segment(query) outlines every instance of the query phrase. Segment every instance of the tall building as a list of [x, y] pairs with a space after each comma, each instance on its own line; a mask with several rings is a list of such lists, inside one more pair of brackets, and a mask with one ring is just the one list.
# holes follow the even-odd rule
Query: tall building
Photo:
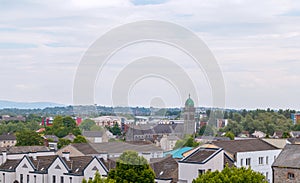
[[184, 134], [186, 134], [191, 135], [195, 133], [195, 111], [194, 102], [190, 97], [190, 95], [189, 94], [189, 98], [186, 100], [184, 109], [183, 110], [184, 126]]

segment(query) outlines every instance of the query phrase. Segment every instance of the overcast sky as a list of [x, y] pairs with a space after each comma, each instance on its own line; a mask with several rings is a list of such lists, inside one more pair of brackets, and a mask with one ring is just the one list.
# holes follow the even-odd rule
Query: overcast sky
[[[32, 0], [13, 1], [7, 0], [0, 0], [0, 59], [1, 63], [0, 86], [0, 100], [22, 101], [29, 102], [45, 101], [66, 104], [73, 104], [73, 87], [76, 71], [82, 57], [92, 43], [104, 34], [114, 28], [127, 23], [144, 20], [157, 20], [171, 22], [182, 26], [190, 30], [203, 40], [213, 53], [221, 69], [224, 78], [226, 101], [225, 107], [232, 108], [287, 108], [300, 109], [298, 98], [300, 90], [300, 2], [296, 0], [223, 0], [127, 0], [67, 0], [63, 1], [57, 0], [46, 1]], [[182, 69], [189, 74], [196, 86], [197, 96], [190, 97], [197, 97], [197, 106], [212, 106], [211, 90], [203, 72], [196, 69], [180, 51], [166, 46], [146, 43], [142, 45], [137, 44], [122, 50], [112, 57], [95, 83], [95, 103], [102, 105], [113, 105], [111, 99], [112, 84], [117, 76], [133, 59], [154, 53], [181, 63]], [[134, 84], [128, 92], [130, 105], [149, 106], [164, 106], [173, 107], [182, 105], [182, 101], [170, 84], [158, 79], [149, 77]]]

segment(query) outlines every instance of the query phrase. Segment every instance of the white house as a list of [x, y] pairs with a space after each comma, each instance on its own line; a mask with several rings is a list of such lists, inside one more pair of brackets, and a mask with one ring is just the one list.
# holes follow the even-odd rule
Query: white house
[[199, 148], [195, 150], [190, 154], [178, 162], [178, 177], [179, 181], [177, 182], [188, 183], [192, 183], [193, 179], [196, 179], [199, 175], [204, 173], [209, 170], [210, 171], [222, 171], [224, 167], [224, 152], [222, 148], [205, 148], [199, 147]]
[[21, 183], [29, 182], [32, 183], [54, 183], [58, 182], [63, 183], [65, 182], [70, 183], [81, 183], [83, 178], [92, 179], [97, 171], [103, 176], [107, 176], [108, 171], [103, 162], [99, 159], [95, 157], [90, 156], [74, 157], [69, 157], [69, 153], [65, 152], [62, 157], [56, 155], [50, 156], [35, 156], [29, 157], [25, 155], [22, 159], [16, 160], [6, 160], [4, 164], [0, 166], [0, 177], [1, 183], [10, 183], [16, 180]]
[[234, 159], [234, 163], [236, 167], [251, 167], [251, 169], [264, 175], [269, 182], [272, 182], [272, 170], [271, 166], [282, 150], [260, 139], [247, 139], [245, 140], [220, 141], [213, 141], [212, 143], [217, 146], [224, 149], [229, 156]]

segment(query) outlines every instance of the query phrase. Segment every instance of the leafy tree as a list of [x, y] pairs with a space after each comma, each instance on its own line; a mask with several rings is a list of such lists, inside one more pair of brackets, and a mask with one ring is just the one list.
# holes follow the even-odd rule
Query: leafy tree
[[258, 183], [267, 183], [264, 176], [260, 173], [254, 171], [249, 168], [245, 169], [247, 168], [241, 167], [243, 168], [238, 168], [234, 167], [230, 168], [227, 165], [221, 172], [217, 171], [213, 172], [209, 171], [201, 175], [197, 178], [193, 180], [193, 183], [198, 183], [209, 182], [216, 183], [220, 182], [225, 183], [241, 183], [245, 182]]
[[35, 131], [25, 130], [23, 131], [17, 132], [16, 135], [17, 142], [16, 146], [30, 146], [39, 145], [43, 145], [44, 141], [42, 137], [37, 133]]
[[177, 141], [175, 145], [174, 149], [177, 149], [183, 147], [196, 147], [200, 144], [196, 142], [195, 142], [193, 137], [189, 135], [186, 135], [184, 139], [180, 140]]
[[211, 125], [205, 125], [201, 127], [198, 133], [198, 135], [203, 136], [203, 135], [206, 136], [214, 136], [215, 132], [213, 126]]
[[56, 117], [55, 117], [53, 121], [53, 125], [49, 127], [46, 127], [46, 134], [53, 134], [60, 138], [61, 138], [69, 134], [80, 135], [81, 133], [80, 129], [76, 126], [76, 124], [75, 120], [68, 116], [66, 117], [58, 116]]
[[228, 123], [226, 127], [225, 126], [225, 131], [231, 131], [235, 136], [239, 135], [242, 131], [243, 129], [242, 125], [235, 121], [229, 120], [228, 119]]
[[119, 183], [134, 183], [138, 182], [149, 183], [154, 183], [155, 175], [153, 171], [150, 167], [146, 159], [141, 156], [138, 156], [138, 153], [133, 151], [125, 151], [120, 157], [117, 162], [116, 167], [116, 168], [111, 170], [108, 174], [108, 179], [112, 179]]
[[81, 135], [80, 135], [76, 136], [76, 137], [73, 141], [73, 143], [87, 143], [87, 141], [85, 137]]
[[57, 144], [58, 149], [59, 149], [70, 144], [71, 144], [71, 140], [67, 139], [59, 138], [59, 140]]
[[114, 135], [121, 135], [121, 130], [118, 123], [115, 123], [113, 127], [108, 127], [109, 131]]
[[91, 131], [91, 128], [95, 125], [96, 125], [95, 121], [94, 121], [90, 119], [87, 119], [83, 120], [84, 121], [80, 124], [79, 128], [82, 130], [89, 131]]
[[225, 133], [225, 137], [229, 137], [231, 139], [229, 140], [234, 140], [235, 136], [234, 135], [231, 131], [229, 131]]

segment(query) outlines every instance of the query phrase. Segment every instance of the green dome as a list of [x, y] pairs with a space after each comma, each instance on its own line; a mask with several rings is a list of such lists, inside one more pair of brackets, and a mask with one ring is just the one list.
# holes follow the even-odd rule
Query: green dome
[[194, 102], [190, 97], [189, 95], [189, 98], [186, 100], [185, 105], [187, 107], [194, 107]]

